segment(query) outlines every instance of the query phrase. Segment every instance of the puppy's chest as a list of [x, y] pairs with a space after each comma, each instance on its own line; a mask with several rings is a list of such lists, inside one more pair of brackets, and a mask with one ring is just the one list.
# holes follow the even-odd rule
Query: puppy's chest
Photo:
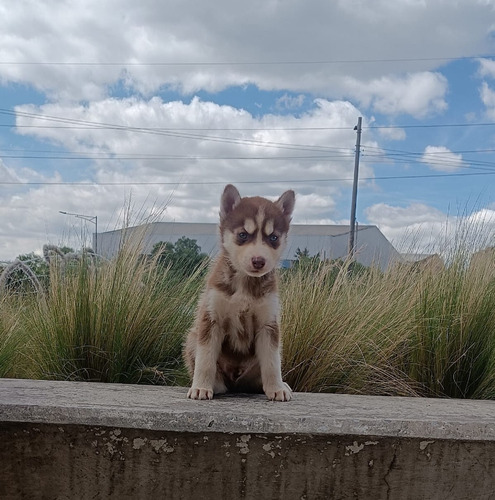
[[211, 315], [216, 321], [219, 326], [224, 337], [228, 337], [232, 345], [239, 350], [243, 350], [249, 348], [257, 332], [265, 325], [270, 324], [277, 320], [278, 314], [278, 297], [274, 294], [269, 294], [261, 298], [257, 298], [238, 292], [230, 296], [212, 291], [209, 302], [209, 311]]

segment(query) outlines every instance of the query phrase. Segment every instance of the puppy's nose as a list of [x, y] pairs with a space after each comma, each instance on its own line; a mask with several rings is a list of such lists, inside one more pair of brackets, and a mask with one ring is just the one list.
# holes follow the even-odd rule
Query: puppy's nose
[[262, 257], [253, 257], [252, 260], [252, 264], [255, 269], [262, 269], [265, 265], [266, 260]]

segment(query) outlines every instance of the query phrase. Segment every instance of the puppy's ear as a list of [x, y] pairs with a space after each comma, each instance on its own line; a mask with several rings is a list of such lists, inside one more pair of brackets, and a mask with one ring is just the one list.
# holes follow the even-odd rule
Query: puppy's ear
[[223, 220], [228, 214], [232, 212], [235, 207], [237, 206], [241, 199], [241, 197], [237, 189], [233, 185], [229, 184], [225, 188], [221, 198], [220, 209], [220, 219]]
[[295, 194], [293, 190], [285, 191], [275, 203], [282, 211], [284, 215], [288, 218], [290, 218], [292, 214], [295, 204]]

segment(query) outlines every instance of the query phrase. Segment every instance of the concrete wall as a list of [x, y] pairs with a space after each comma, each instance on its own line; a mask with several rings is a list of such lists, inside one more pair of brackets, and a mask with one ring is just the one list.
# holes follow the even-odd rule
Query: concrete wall
[[298, 393], [290, 403], [273, 403], [260, 396], [231, 395], [204, 402], [190, 401], [185, 398], [185, 389], [174, 388], [0, 379], [0, 498], [59, 499], [155, 498], [174, 499], [327, 499], [489, 499], [495, 497], [495, 405], [491, 402], [306, 394]]

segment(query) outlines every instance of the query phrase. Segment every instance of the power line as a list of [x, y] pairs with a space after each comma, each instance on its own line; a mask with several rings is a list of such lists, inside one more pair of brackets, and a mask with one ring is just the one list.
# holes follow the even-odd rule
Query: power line
[[[321, 151], [343, 152], [344, 157], [348, 156], [352, 150], [347, 148], [339, 148], [304, 144], [284, 143], [251, 139], [241, 139], [237, 138], [216, 136], [201, 134], [179, 133], [179, 129], [147, 128], [135, 127], [82, 120], [72, 119], [61, 117], [21, 112], [14, 112], [10, 110], [0, 108], [0, 114], [4, 114], [27, 117], [27, 118], [67, 123], [72, 126], [75, 124], [84, 128], [97, 129], [105, 129], [122, 130], [128, 132], [144, 133], [196, 140], [272, 148], [314, 152]], [[426, 128], [437, 127], [466, 127], [495, 125], [495, 123], [471, 124], [452, 124], [420, 125], [411, 125], [410, 127], [418, 128], [422, 127]], [[400, 126], [375, 126], [370, 128], [400, 128]], [[250, 159], [246, 157], [227, 157], [224, 159]], [[400, 154], [414, 155], [425, 154], [419, 153], [400, 152]], [[40, 159], [40, 158], [23, 155], [22, 158], [27, 159]], [[73, 156], [64, 159], [85, 159], [84, 157], [78, 158]], [[60, 156], [55, 157], [48, 157], [45, 159], [61, 159]], [[103, 159], [111, 159], [112, 157], [106, 155]], [[156, 159], [166, 159], [166, 157], [160, 156]], [[179, 159], [176, 157], [170, 157], [170, 159]], [[89, 153], [84, 153], [85, 158]], [[256, 159], [264, 159], [261, 156]], [[372, 149], [371, 145], [368, 149]], [[13, 158], [19, 157], [11, 156]]]
[[0, 108], [0, 113], [35, 119], [90, 126], [96, 129], [104, 129], [108, 128], [130, 132], [145, 133], [155, 135], [160, 135], [188, 139], [225, 143], [248, 145], [254, 145], [272, 148], [279, 148], [303, 150], [306, 149], [312, 151], [321, 150], [323, 151], [328, 150], [343, 149], [341, 148], [329, 148], [322, 146], [314, 145], [298, 144], [282, 143], [271, 141], [266, 141], [251, 139], [244, 139], [198, 134], [171, 132], [164, 129], [154, 129], [139, 127], [135, 127], [82, 120], [23, 112], [14, 112]]
[[[449, 153], [456, 154], [480, 154], [495, 153], [495, 149], [462, 150], [436, 151], [425, 153], [371, 146], [369, 145], [362, 145], [361, 150], [363, 155], [374, 156], [385, 156], [384, 152], [392, 154], [402, 155], [421, 156], [425, 155], [430, 156], [448, 156]], [[47, 150], [39, 149], [27, 149], [18, 147], [16, 148], [0, 148], [0, 151], [12, 153], [20, 153], [31, 154], [33, 153], [59, 155], [83, 155], [104, 154], [102, 153], [93, 153], [89, 151], [71, 151], [65, 150], [59, 151], [51, 149]], [[354, 155], [354, 151], [350, 148], [323, 146], [316, 146], [316, 148], [324, 148], [336, 153], [340, 151], [344, 155]], [[168, 155], [159, 155], [143, 153], [127, 153], [128, 156], [139, 157], [158, 156], [162, 157]], [[109, 155], [118, 155], [121, 153], [106, 153]], [[321, 150], [316, 149], [317, 153]], [[370, 154], [367, 150], [371, 150]]]
[[[5, 148], [0, 150], [2, 158], [18, 159], [68, 161], [93, 161], [97, 160], [108, 161], [214, 161], [232, 160], [253, 161], [282, 161], [286, 160], [307, 161], [343, 161], [355, 155], [350, 148], [337, 148], [316, 146], [312, 147], [293, 147], [283, 144], [279, 148], [300, 151], [309, 151], [317, 154], [280, 155], [276, 156], [258, 155], [196, 155], [129, 153], [112, 153], [85, 151], [30, 150], [26, 152], [24, 149], [17, 148], [9, 149]], [[495, 168], [495, 162], [479, 160], [464, 157], [459, 159], [451, 158], [449, 154], [479, 154], [494, 153], [495, 149], [426, 152], [416, 152], [370, 146], [364, 146], [362, 155], [374, 162], [380, 160], [387, 162], [406, 163], [433, 164], [439, 166], [466, 168], [484, 167], [490, 169]]]
[[[308, 131], [343, 130], [350, 130], [352, 127], [141, 127], [142, 130], [159, 131], [245, 131], [250, 131], [254, 132], [259, 131]], [[23, 128], [46, 129], [64, 129], [79, 130], [108, 129], [122, 129], [122, 126], [68, 126], [40, 125], [22, 125], [0, 124], [0, 127], [9, 128]]]
[[[491, 169], [495, 168], [495, 162], [479, 160], [471, 158], [461, 157], [463, 151], [427, 152], [411, 152], [396, 150], [386, 150], [382, 153], [378, 147], [376, 152], [367, 153], [363, 153], [363, 156], [376, 160], [381, 159], [388, 162], [392, 161], [395, 163], [416, 163], [450, 167], [466, 168]], [[475, 153], [485, 154], [488, 152], [494, 152], [495, 150], [470, 150], [465, 152], [472, 154]], [[454, 158], [450, 155], [459, 155], [459, 158]]]
[[332, 155], [294, 156], [221, 156], [210, 156], [156, 155], [114, 155], [108, 156], [89, 153], [85, 156], [59, 155], [55, 156], [45, 155], [0, 155], [1, 158], [18, 159], [55, 160], [83, 160], [128, 161], [132, 160], [149, 161], [200, 161], [243, 160], [261, 160], [265, 161], [296, 160], [312, 161], [319, 160], [332, 160], [352, 157], [352, 154]]
[[[354, 155], [350, 152], [336, 152], [332, 154], [267, 156], [255, 155], [225, 155], [221, 156], [181, 155], [147, 154], [138, 153], [134, 154], [123, 154], [115, 153], [111, 154], [86, 152], [67, 152], [37, 151], [43, 154], [0, 154], [0, 158], [33, 160], [68, 161], [229, 161], [233, 160], [240, 161], [303, 161], [318, 162], [329, 161], [341, 163], [346, 162]], [[450, 167], [490, 171], [495, 169], [495, 162], [463, 158], [459, 160], [451, 159], [447, 156], [425, 153], [406, 152], [396, 153], [381, 153], [377, 147], [378, 151], [362, 155], [366, 158], [369, 158], [371, 163], [375, 163], [380, 160], [386, 162], [432, 165], [439, 167]]]
[[[444, 155], [450, 153], [458, 154], [477, 153], [495, 153], [495, 148], [489, 148], [487, 149], [456, 150], [442, 151], [432, 151], [427, 153], [429, 155]], [[407, 154], [416, 155], [421, 155], [426, 153], [423, 152], [412, 152], [405, 150], [387, 148], [381, 147], [377, 147], [368, 145], [364, 145], [362, 149], [366, 151], [367, 150], [375, 150], [379, 152], [384, 151], [395, 153]]]
[[129, 61], [17, 61], [0, 61], [0, 65], [35, 66], [88, 66], [92, 67], [97, 66], [113, 66], [120, 67], [124, 66], [135, 67], [148, 66], [152, 67], [161, 66], [176, 66], [180, 67], [207, 66], [267, 66], [314, 65], [357, 64], [393, 63], [402, 62], [424, 62], [447, 61], [456, 61], [480, 59], [490, 59], [495, 57], [495, 54], [479, 54], [481, 55], [461, 56], [447, 56], [427, 57], [405, 58], [381, 58], [359, 59], [337, 59], [315, 60], [295, 60], [243, 61]]
[[[131, 126], [83, 120], [10, 110], [4, 108], [0, 108], [0, 114], [12, 116], [18, 116], [40, 120], [66, 123], [69, 125], [24, 125], [0, 124], [0, 127], [5, 127], [51, 129], [74, 129], [83, 130], [100, 129], [119, 130], [149, 133], [187, 132], [224, 131], [299, 131], [352, 130], [353, 126], [327, 127], [135, 127]], [[445, 123], [431, 124], [373, 125], [363, 126], [362, 129], [372, 130], [389, 129], [418, 129], [441, 128], [456, 128], [489, 127], [495, 126], [495, 122], [478, 122], [474, 123]]]
[[[259, 184], [259, 185], [287, 183], [292, 184], [334, 182], [352, 182], [354, 178], [348, 177], [346, 178], [297, 179], [290, 179], [268, 180], [262, 181], [258, 180], [252, 181], [233, 180], [211, 181], [193, 181], [141, 182], [137, 181], [127, 182], [72, 182], [68, 181], [50, 182], [41, 182], [1, 181], [0, 185], [8, 185], [29, 186], [33, 185], [54, 186], [84, 186], [88, 187], [95, 186], [131, 186], [154, 185], [171, 185], [175, 186], [180, 185], [223, 185], [232, 182], [238, 184]], [[360, 181], [389, 180], [433, 178], [458, 177], [462, 177], [491, 175], [495, 175], [495, 171], [491, 172], [454, 173], [442, 174], [405, 175], [399, 176], [385, 176], [361, 177]]]
[[67, 125], [26, 125], [0, 124], [1, 127], [31, 128], [50, 129], [74, 129], [87, 130], [100, 129], [119, 130], [150, 133], [158, 133], [198, 131], [290, 131], [341, 130], [351, 130], [353, 127], [248, 127], [146, 127], [139, 127], [116, 124], [111, 124], [100, 122], [68, 118], [64, 117], [52, 116], [44, 114], [31, 113], [0, 108], [0, 114], [17, 117], [29, 118], [37, 120], [60, 122], [69, 124]]
[[[334, 127], [227, 127], [129, 127], [118, 125], [91, 125], [81, 126], [69, 125], [65, 126], [43, 125], [26, 125], [0, 124], [0, 127], [7, 128], [55, 129], [87, 130], [99, 129], [135, 131], [166, 132], [185, 132], [228, 131], [245, 131], [249, 132], [264, 131], [316, 131], [339, 130], [350, 130], [353, 128], [348, 126]], [[441, 128], [459, 128], [482, 127], [491, 127], [495, 126], [495, 122], [479, 122], [475, 123], [454, 123], [410, 125], [371, 125], [362, 127], [363, 130], [398, 129], [418, 129]], [[44, 115], [39, 115], [38, 119], [42, 119]], [[13, 112], [9, 114], [16, 115]]]
[[362, 128], [365, 129], [402, 129], [425, 128], [445, 128], [468, 127], [478, 127], [495, 126], [495, 122], [483, 122], [479, 123], [461, 123], [439, 124], [403, 125], [370, 125]]
[[[64, 123], [64, 127], [76, 125], [85, 129], [111, 129], [129, 132], [147, 133], [196, 140], [217, 142], [250, 146], [324, 153], [328, 152], [333, 154], [311, 155], [257, 156], [230, 155], [224, 156], [157, 155], [129, 154], [107, 154], [87, 152], [80, 153], [72, 152], [51, 152], [41, 155], [28, 154], [24, 153], [19, 155], [4, 155], [3, 158], [22, 159], [55, 160], [120, 160], [124, 161], [137, 160], [147, 161], [160, 160], [174, 160], [197, 161], [220, 160], [291, 160], [311, 161], [344, 160], [355, 153], [352, 149], [305, 144], [283, 143], [279, 142], [216, 136], [202, 134], [178, 133], [179, 129], [149, 128], [135, 127], [54, 116], [22, 112], [17, 112], [0, 108], [0, 113], [34, 119]], [[376, 159], [381, 159], [385, 161], [421, 163], [447, 167], [478, 168], [486, 167], [490, 169], [495, 166], [493, 162], [462, 159], [462, 164], [447, 157], [442, 159], [447, 152], [426, 153], [413, 152], [365, 146], [365, 151], [370, 150], [367, 156]], [[495, 125], [495, 123], [470, 124], [462, 124], [410, 125], [415, 128], [448, 127], [462, 127]], [[494, 152], [491, 148], [478, 151], [469, 149], [469, 153]], [[368, 128], [398, 128], [402, 126], [373, 126]], [[429, 160], [431, 154], [438, 155], [438, 158]], [[456, 152], [451, 150], [451, 154], [461, 154]], [[380, 152], [385, 150], [386, 154]]]
[[[353, 157], [352, 153], [346, 153], [330, 155], [319, 155], [249, 156], [234, 155], [224, 156], [159, 155], [127, 154], [102, 155], [95, 153], [81, 153], [78, 157], [74, 153], [60, 154], [55, 155], [7, 154], [0, 155], [0, 158], [60, 161], [183, 161], [226, 161], [230, 160], [243, 161], [308, 161], [312, 162], [321, 161], [343, 162]], [[389, 155], [376, 153], [362, 156], [378, 160], [382, 160], [386, 162], [394, 161], [396, 163], [412, 163], [432, 165], [440, 167], [453, 167], [467, 169], [485, 170], [489, 171], [495, 169], [495, 162], [464, 159], [459, 161], [439, 158], [427, 158], [425, 154], [420, 157], [415, 153], [400, 155]]]

